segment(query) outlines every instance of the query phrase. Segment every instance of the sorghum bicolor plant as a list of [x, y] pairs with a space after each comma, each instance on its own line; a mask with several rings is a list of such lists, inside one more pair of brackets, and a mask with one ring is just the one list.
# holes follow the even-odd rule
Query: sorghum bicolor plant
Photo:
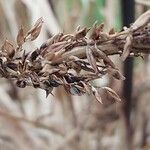
[[59, 33], [53, 36], [42, 44], [40, 47], [28, 53], [24, 48], [24, 43], [28, 41], [32, 41], [36, 39], [39, 35], [42, 27], [43, 22], [42, 18], [38, 19], [34, 26], [25, 34], [22, 26], [18, 33], [16, 41], [16, 48], [9, 40], [5, 40], [0, 50], [0, 75], [5, 78], [14, 80], [17, 86], [21, 88], [25, 88], [27, 86], [31, 86], [35, 88], [40, 88], [45, 90], [47, 96], [52, 92], [54, 88], [59, 86], [63, 86], [68, 93], [73, 94], [81, 95], [85, 93], [90, 93], [94, 95], [98, 101], [102, 102], [101, 100], [100, 91], [102, 90], [111, 97], [116, 100], [120, 100], [119, 96], [111, 89], [107, 87], [95, 87], [89, 82], [95, 79], [100, 78], [105, 75], [108, 74], [119, 80], [123, 80], [125, 79], [113, 62], [109, 57], [109, 55], [115, 55], [117, 54], [121, 56], [124, 61], [128, 56], [141, 56], [141, 53], [150, 53], [150, 11], [148, 11], [142, 15], [128, 28], [124, 28], [124, 30], [120, 32], [116, 32], [112, 28], [108, 33], [104, 32], [104, 24], [99, 25], [95, 24], [90, 28], [82, 28], [78, 27], [76, 31], [72, 34]]

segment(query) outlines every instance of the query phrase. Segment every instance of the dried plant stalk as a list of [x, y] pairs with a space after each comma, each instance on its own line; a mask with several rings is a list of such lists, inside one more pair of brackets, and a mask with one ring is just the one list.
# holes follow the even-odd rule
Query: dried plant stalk
[[[25, 88], [27, 86], [31, 86], [35, 88], [40, 88], [45, 90], [47, 96], [54, 90], [52, 89], [59, 86], [63, 86], [68, 93], [80, 95], [91, 92], [100, 102], [101, 100], [98, 88], [93, 88], [90, 81], [103, 76], [109, 74], [116, 78], [120, 80], [124, 80], [124, 78], [121, 74], [118, 69], [109, 57], [109, 55], [114, 55], [119, 54], [124, 59], [130, 55], [140, 56], [141, 53], [150, 53], [150, 11], [148, 11], [140, 16], [135, 23], [124, 31], [118, 33], [111, 29], [109, 33], [103, 32], [104, 24], [96, 25], [96, 24], [90, 29], [85, 28], [81, 29], [78, 28], [74, 34], [69, 34], [59, 33], [55, 35], [42, 44], [41, 47], [35, 50], [28, 53], [24, 50], [23, 45], [26, 41], [32, 41], [36, 39], [39, 35], [42, 27], [43, 22], [42, 18], [38, 19], [34, 26], [25, 34], [22, 27], [19, 31], [17, 37], [17, 48], [13, 45], [7, 40], [5, 41], [0, 50], [0, 75], [5, 78], [14, 80], [17, 86], [21, 88]], [[118, 100], [118, 97], [116, 93], [107, 88], [100, 88], [108, 91], [108, 93]]]

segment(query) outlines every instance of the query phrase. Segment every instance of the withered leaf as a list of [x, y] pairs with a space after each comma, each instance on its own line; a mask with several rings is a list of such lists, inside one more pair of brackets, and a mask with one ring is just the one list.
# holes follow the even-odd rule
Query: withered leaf
[[18, 33], [17, 38], [17, 43], [19, 47], [23, 47], [22, 46], [24, 42], [24, 32], [22, 26], [21, 27]]
[[92, 86], [92, 92], [96, 99], [96, 100], [102, 104], [103, 104], [100, 93], [98, 90], [99, 89]]
[[96, 62], [96, 60], [93, 55], [92, 49], [88, 46], [86, 48], [86, 53], [87, 59], [89, 63], [94, 70], [97, 75], [98, 72], [98, 68]]
[[32, 41], [36, 39], [39, 35], [42, 27], [43, 21], [42, 17], [41, 19], [40, 17], [36, 22], [34, 26], [32, 27], [34, 28], [32, 28], [28, 31], [26, 36], [25, 39], [30, 39]]
[[125, 80], [125, 77], [120, 73], [118, 69], [110, 68], [111, 67], [107, 68], [107, 73], [111, 75], [115, 78], [119, 80]]
[[125, 43], [123, 51], [122, 56], [121, 56], [123, 61], [129, 56], [131, 47], [132, 46], [132, 42], [133, 38], [132, 35], [129, 34], [126, 38], [126, 43]]
[[3, 45], [2, 46], [2, 50], [6, 51], [7, 55], [9, 58], [13, 58], [15, 54], [15, 49], [12, 43], [11, 43], [6, 39]]
[[108, 87], [102, 87], [102, 89], [106, 91], [108, 95], [112, 97], [113, 99], [117, 101], [121, 101], [120, 97], [118, 95], [115, 91]]

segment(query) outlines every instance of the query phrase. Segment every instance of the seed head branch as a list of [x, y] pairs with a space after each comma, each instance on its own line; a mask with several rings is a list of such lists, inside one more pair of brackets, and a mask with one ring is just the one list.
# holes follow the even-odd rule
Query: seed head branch
[[120, 100], [117, 94], [111, 89], [107, 87], [96, 88], [91, 85], [90, 81], [108, 74], [119, 80], [123, 80], [125, 79], [113, 62], [109, 57], [109, 55], [120, 55], [124, 61], [129, 55], [139, 56], [143, 53], [150, 53], [150, 11], [148, 11], [142, 15], [129, 27], [120, 32], [115, 32], [113, 28], [108, 32], [104, 32], [104, 24], [99, 25], [95, 24], [90, 28], [82, 28], [78, 27], [76, 31], [72, 34], [59, 33], [55, 35], [46, 41], [38, 48], [28, 53], [26, 51], [24, 48], [24, 43], [28, 41], [32, 41], [36, 39], [39, 35], [42, 27], [43, 22], [42, 18], [38, 19], [34, 26], [25, 34], [22, 26], [18, 33], [16, 41], [17, 47], [14, 46], [10, 41], [6, 40], [3, 44], [0, 50], [0, 73], [1, 77], [7, 78], [11, 79], [15, 81], [17, 86], [21, 88], [25, 88], [27, 86], [31, 86], [35, 88], [40, 88], [45, 90], [47, 96], [52, 92], [54, 88], [59, 86], [63, 86], [68, 93], [73, 94], [81, 95], [85, 93], [92, 93], [101, 103], [101, 90], [116, 100]]

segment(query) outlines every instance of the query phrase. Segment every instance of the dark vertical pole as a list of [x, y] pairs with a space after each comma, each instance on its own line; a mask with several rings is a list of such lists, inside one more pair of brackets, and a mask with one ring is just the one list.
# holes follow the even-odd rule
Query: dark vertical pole
[[[132, 136], [130, 120], [131, 105], [132, 93], [132, 87], [133, 67], [133, 58], [127, 58], [125, 62], [124, 61], [124, 66], [123, 71], [124, 69], [124, 75], [126, 78], [126, 79], [123, 84], [123, 95], [125, 102], [123, 106], [123, 112], [125, 120], [126, 128], [126, 135], [128, 147], [128, 149], [132, 149], [131, 146]], [[134, 22], [134, 17], [135, 7], [134, 9], [135, 3], [134, 5], [134, 0], [122, 0], [122, 18], [123, 26], [125, 26], [129, 27], [130, 24]]]

